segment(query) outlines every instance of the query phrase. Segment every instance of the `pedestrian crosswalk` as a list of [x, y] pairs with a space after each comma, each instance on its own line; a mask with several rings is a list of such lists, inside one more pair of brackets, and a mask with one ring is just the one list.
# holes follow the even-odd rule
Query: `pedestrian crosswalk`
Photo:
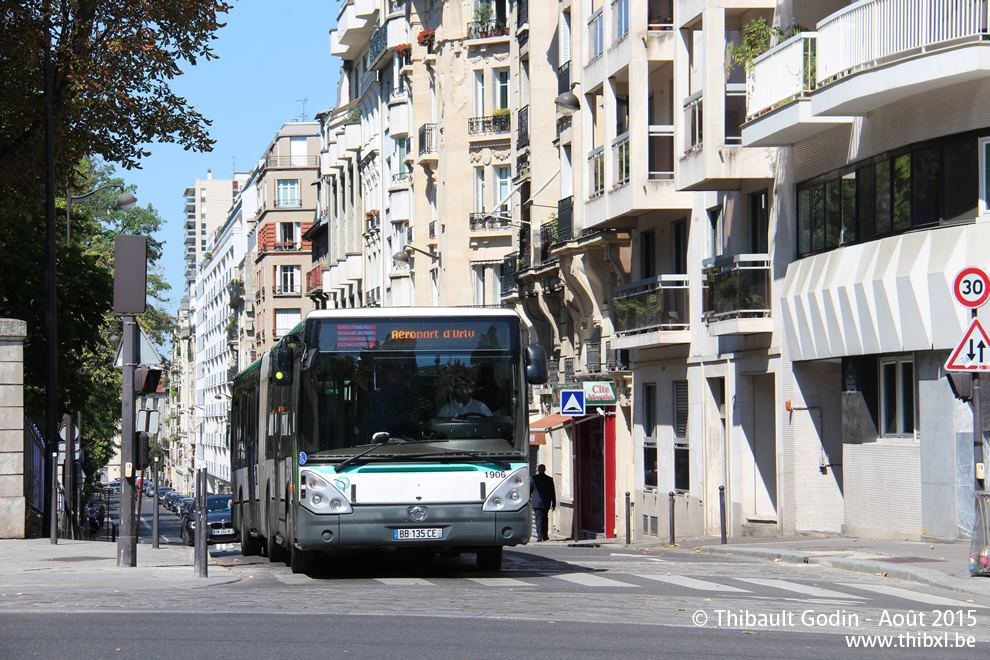
[[[816, 585], [781, 579], [741, 577], [724, 578], [712, 576], [696, 577], [640, 573], [611, 573], [607, 576], [593, 572], [571, 572], [567, 573], [531, 573], [523, 577], [448, 577], [428, 579], [413, 577], [389, 577], [373, 578], [373, 582], [396, 587], [412, 586], [427, 587], [448, 586], [455, 580], [487, 588], [547, 588], [547, 579], [579, 588], [605, 591], [628, 590], [651, 591], [651, 585], [659, 583], [683, 595], [726, 596], [747, 596], [764, 599], [776, 597], [781, 600], [819, 602], [825, 601], [851, 603], [865, 603], [879, 596], [895, 597], [902, 600], [929, 606], [944, 606], [971, 609], [990, 609], [977, 603], [881, 584], [851, 583], [838, 583], [832, 586], [849, 590], [827, 589]], [[864, 591], [874, 596], [862, 595]]]

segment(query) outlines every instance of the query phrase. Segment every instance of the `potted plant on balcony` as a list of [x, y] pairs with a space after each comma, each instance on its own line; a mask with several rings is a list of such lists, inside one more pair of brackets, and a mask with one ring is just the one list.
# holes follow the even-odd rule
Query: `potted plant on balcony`
[[417, 34], [417, 41], [419, 45], [427, 48], [428, 52], [432, 52], [436, 37], [434, 28], [424, 28]]
[[409, 56], [411, 52], [411, 44], [407, 43], [403, 43], [395, 46], [394, 52], [398, 57], [404, 61], [406, 61]]
[[493, 14], [491, 5], [486, 0], [482, 0], [475, 5], [474, 12], [474, 21], [476, 25], [476, 29], [480, 38], [487, 38], [491, 25], [492, 16]]
[[492, 116], [493, 120], [492, 122], [494, 130], [508, 130], [510, 126], [511, 109], [507, 108], [494, 108], [492, 111]]

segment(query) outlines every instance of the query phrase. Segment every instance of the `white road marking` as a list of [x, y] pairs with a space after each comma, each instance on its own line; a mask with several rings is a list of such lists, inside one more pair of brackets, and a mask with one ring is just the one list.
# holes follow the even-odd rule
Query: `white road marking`
[[830, 590], [814, 586], [791, 582], [779, 579], [749, 578], [740, 578], [733, 579], [753, 584], [771, 587], [804, 595], [815, 598], [846, 600], [859, 599], [863, 599], [863, 597]]
[[638, 577], [663, 582], [696, 590], [729, 593], [751, 593], [750, 591], [730, 586], [696, 579], [684, 576], [667, 576], [640, 574], [636, 574]]
[[626, 583], [592, 574], [580, 573], [574, 573], [562, 575], [553, 575], [554, 578], [589, 587], [625, 587], [638, 588], [638, 585]]
[[986, 606], [933, 595], [885, 585], [872, 585], [848, 583], [842, 583], [842, 586], [882, 594], [888, 595], [933, 605], [938, 605], [968, 609], [980, 608], [985, 610]]
[[615, 553], [611, 553], [610, 557], [611, 556], [615, 557], [634, 558], [649, 561], [660, 563], [670, 563], [668, 560], [640, 555], [631, 554]]
[[434, 583], [424, 579], [414, 578], [375, 578], [376, 581], [386, 585], [397, 586], [434, 586]]
[[530, 587], [535, 585], [513, 578], [503, 578], [494, 577], [490, 578], [468, 578], [469, 580], [488, 587]]

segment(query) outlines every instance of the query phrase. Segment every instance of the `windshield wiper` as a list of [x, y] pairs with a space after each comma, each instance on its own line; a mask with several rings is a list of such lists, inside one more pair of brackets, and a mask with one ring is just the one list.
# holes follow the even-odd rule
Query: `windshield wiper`
[[[416, 440], [406, 439], [395, 442], [389, 442], [389, 435], [383, 433], [385, 440], [367, 447], [365, 450], [348, 458], [333, 467], [335, 472], [339, 473], [347, 466], [353, 464], [363, 457], [380, 447], [392, 445], [393, 446], [399, 445], [418, 444], [441, 442], [445, 442], [446, 440], [431, 439], [421, 440]], [[381, 434], [376, 434], [372, 438], [376, 438]]]
[[405, 455], [401, 458], [419, 458], [439, 456], [448, 457], [465, 457], [478, 459], [478, 462], [493, 464], [507, 470], [511, 469], [511, 465], [505, 460], [491, 457], [479, 452], [475, 452], [467, 450], [457, 450], [453, 451], [433, 452]]

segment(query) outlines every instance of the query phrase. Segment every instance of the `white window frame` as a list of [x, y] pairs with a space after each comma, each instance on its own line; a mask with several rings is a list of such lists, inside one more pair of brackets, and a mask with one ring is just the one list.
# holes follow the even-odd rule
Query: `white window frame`
[[[880, 405], [879, 434], [882, 440], [901, 441], [915, 441], [917, 432], [917, 373], [913, 355], [882, 356], [879, 361], [879, 375]], [[897, 409], [893, 411], [895, 428], [889, 430], [887, 421], [888, 415], [887, 393], [891, 384], [885, 375], [886, 367], [893, 367], [894, 389], [894, 401]], [[910, 365], [911, 371], [911, 392], [904, 392], [903, 373], [905, 365]], [[905, 403], [910, 396], [911, 409], [910, 430], [906, 427]]]
[[475, 208], [475, 212], [482, 212], [486, 211], [485, 188], [485, 174], [484, 167], [475, 167], [475, 197], [474, 202]]
[[495, 178], [495, 184], [493, 193], [493, 212], [503, 215], [508, 215], [510, 211], [510, 204], [508, 200], [500, 207], [496, 207], [499, 201], [508, 194], [511, 187], [511, 168], [506, 165], [493, 166]]
[[301, 267], [298, 265], [278, 265], [276, 268], [277, 287], [276, 292], [282, 294], [297, 294], [301, 293]]
[[301, 188], [299, 179], [280, 179], [276, 181], [276, 208], [301, 208]]
[[492, 70], [492, 90], [493, 94], [492, 101], [492, 108], [505, 109], [509, 108], [510, 102], [510, 91], [509, 87], [510, 73], [508, 68], [497, 68]]

